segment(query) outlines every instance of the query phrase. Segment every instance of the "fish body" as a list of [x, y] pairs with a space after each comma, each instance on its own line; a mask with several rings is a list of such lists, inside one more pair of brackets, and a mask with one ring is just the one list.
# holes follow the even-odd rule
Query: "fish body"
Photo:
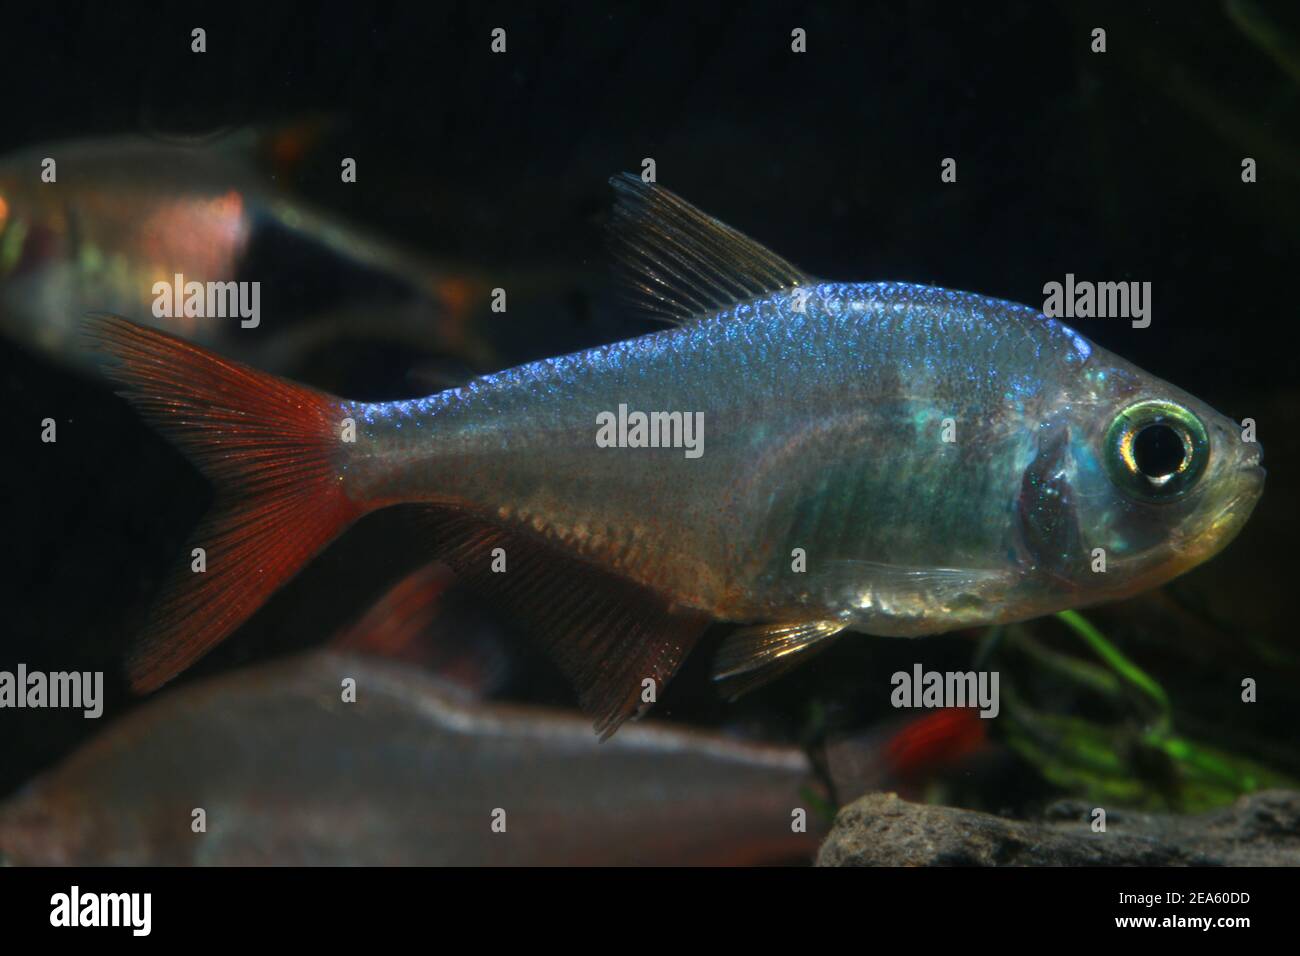
[[[1020, 619], [1148, 587], [1143, 575], [1097, 575], [1066, 560], [1039, 574], [1056, 556], [1035, 554], [1023, 528], [1025, 474], [1041, 459], [1044, 434], [1058, 425], [1070, 435], [1050, 467], [1074, 467], [1084, 487], [1097, 467], [1092, 420], [1149, 389], [1172, 391], [1026, 306], [915, 284], [827, 284], [748, 301], [697, 324], [516, 368], [422, 400], [345, 407], [363, 426], [342, 480], [347, 493], [362, 503], [421, 501], [454, 506], [520, 525], [584, 557], [721, 620], [748, 621], [815, 615], [846, 618], [852, 628], [876, 634], [907, 636]], [[598, 415], [619, 408], [703, 415], [703, 454], [691, 459], [679, 448], [604, 448], [597, 445]], [[1107, 509], [1092, 544], [1105, 547], [1120, 567], [1148, 541], [1132, 540], [1133, 523]], [[1237, 432], [1221, 420], [1217, 438], [1226, 448]], [[796, 548], [808, 555], [806, 572], [791, 570]], [[944, 441], [944, 420], [953, 423], [953, 441]], [[1254, 487], [1246, 473], [1238, 479], [1244, 492]], [[1115, 510], [1138, 507], [1113, 498]]]
[[[364, 657], [318, 652], [172, 690], [122, 719], [0, 808], [0, 860], [15, 865], [716, 865], [807, 861], [816, 850], [819, 829], [802, 791], [813, 778], [808, 759], [796, 749], [748, 743], [704, 732], [643, 724], [601, 747], [592, 736], [588, 721], [563, 711], [480, 702], [427, 674]], [[355, 680], [356, 702], [343, 702], [341, 683]], [[206, 832], [192, 830], [194, 808], [205, 810]], [[800, 833], [794, 812], [803, 809], [810, 822]]]
[[[747, 302], [701, 323], [506, 371], [424, 400], [347, 406], [362, 427], [356, 456], [347, 464], [343, 486], [357, 501], [423, 501], [470, 509], [520, 525], [718, 619], [745, 621], [808, 613], [844, 615], [877, 633], [921, 633], [988, 620], [988, 609], [943, 607], [919, 592], [867, 593], [855, 567], [966, 568], [1006, 586], [1017, 548], [1010, 514], [1036, 443], [1027, 423], [1042, 416], [1052, 384], [1087, 357], [1062, 328], [1018, 319], [1019, 306], [920, 286], [823, 284], [811, 289], [800, 314], [789, 291]], [[620, 408], [703, 416], [703, 454], [691, 459], [679, 448], [605, 448], [597, 445], [598, 415]], [[940, 442], [941, 421], [951, 415], [969, 434], [959, 443]], [[806, 573], [791, 573], [796, 547], [810, 555]]]
[[[444, 517], [430, 544], [476, 584], [498, 589], [507, 608], [532, 616], [606, 734], [647, 703], [646, 690], [668, 679], [709, 621], [748, 624], [722, 646], [717, 675], [742, 690], [779, 672], [844, 630], [907, 637], [1022, 619], [1125, 596], [1162, 583], [1215, 554], [1240, 530], [1263, 488], [1260, 448], [1215, 410], [1028, 307], [967, 293], [901, 283], [825, 283], [809, 276], [663, 190], [624, 178], [617, 212], [637, 289], [679, 327], [498, 373], [424, 399], [376, 404], [348, 402], [275, 380], [258, 381], [112, 321], [97, 326], [102, 344], [123, 363], [115, 373], [150, 416], [236, 493], [195, 538], [226, 549], [230, 574], [251, 561], [254, 580], [178, 574], [132, 668], [139, 687], [155, 686], [223, 636], [343, 527], [373, 508], [418, 501]], [[624, 426], [634, 412], [654, 416], [654, 444]], [[258, 527], [266, 554], [244, 531]]]

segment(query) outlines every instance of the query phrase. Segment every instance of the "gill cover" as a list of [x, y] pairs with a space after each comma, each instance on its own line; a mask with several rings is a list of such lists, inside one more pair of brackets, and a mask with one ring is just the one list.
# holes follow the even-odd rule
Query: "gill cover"
[[1050, 422], [1040, 427], [1037, 453], [1023, 473], [1018, 503], [1019, 526], [1021, 541], [1036, 567], [1056, 577], [1073, 580], [1086, 562], [1070, 478], [1070, 434], [1068, 426], [1059, 422]]

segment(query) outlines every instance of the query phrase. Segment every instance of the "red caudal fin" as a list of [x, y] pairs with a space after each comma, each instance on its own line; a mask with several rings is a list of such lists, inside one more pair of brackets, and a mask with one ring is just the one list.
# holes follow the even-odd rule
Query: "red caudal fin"
[[106, 372], [140, 413], [178, 446], [216, 486], [215, 504], [186, 544], [182, 563], [173, 570], [135, 643], [127, 666], [131, 685], [141, 693], [155, 689], [196, 661], [232, 632], [365, 510], [342, 489], [340, 428], [346, 412], [339, 399], [232, 362], [182, 340], [108, 315], [88, 319], [86, 337], [108, 358]]

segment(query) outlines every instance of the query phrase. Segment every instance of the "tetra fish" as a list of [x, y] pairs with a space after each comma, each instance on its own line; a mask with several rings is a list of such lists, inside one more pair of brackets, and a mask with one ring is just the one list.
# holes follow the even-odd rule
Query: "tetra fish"
[[[388, 338], [439, 349], [485, 368], [492, 352], [472, 318], [486, 311], [491, 286], [485, 277], [431, 262], [405, 248], [364, 232], [283, 193], [251, 162], [255, 148], [264, 142], [277, 151], [300, 132], [296, 127], [257, 135], [250, 131], [206, 145], [178, 145], [134, 136], [45, 144], [0, 159], [0, 331], [77, 368], [88, 364], [76, 331], [80, 317], [89, 309], [119, 313], [208, 346], [236, 351], [253, 365], [284, 368], [300, 349], [350, 335]], [[326, 310], [309, 304], [300, 320], [251, 337], [240, 332], [257, 324], [245, 310], [235, 319], [234, 289], [257, 284], [237, 282], [247, 275], [255, 242], [283, 234], [298, 260], [312, 262], [312, 254], [335, 269], [350, 269], [386, 294], [366, 312], [342, 302]], [[182, 306], [190, 287], [207, 287], [205, 306], [196, 311]], [[41, 181], [45, 158], [57, 159], [57, 181]], [[293, 275], [279, 277], [287, 286], [310, 279], [311, 272], [302, 267]]]
[[[805, 790], [816, 786], [808, 758], [796, 748], [742, 741], [703, 731], [644, 722], [601, 747], [578, 714], [477, 700], [438, 677], [372, 658], [326, 651], [290, 658], [167, 691], [110, 727], [0, 807], [0, 865], [721, 865], [809, 861], [822, 830]], [[355, 681], [356, 702], [341, 700], [342, 681]], [[196, 806], [205, 809], [206, 831], [192, 830]], [[801, 810], [807, 827], [792, 826]]]
[[[713, 620], [742, 623], [721, 649], [716, 675], [742, 690], [780, 672], [846, 630], [905, 637], [1023, 619], [1121, 597], [1158, 585], [1213, 556], [1241, 529], [1263, 489], [1261, 453], [1228, 418], [1029, 307], [966, 292], [895, 282], [822, 282], [659, 187], [629, 175], [617, 179], [613, 227], [635, 291], [675, 328], [492, 374], [416, 401], [352, 402], [259, 373], [177, 340], [109, 317], [94, 321], [91, 333], [119, 364], [111, 371], [140, 410], [185, 449], [218, 486], [217, 504], [187, 546], [207, 549], [207, 572], [176, 571], [129, 665], [136, 688], [154, 689], [221, 641], [344, 528], [368, 511], [399, 503], [423, 502], [436, 517], [429, 547], [475, 585], [494, 589], [503, 607], [530, 619], [573, 681], [604, 736], [647, 705]], [[674, 447], [672, 427], [614, 443], [597, 440], [621, 407], [703, 421], [698, 457]]]

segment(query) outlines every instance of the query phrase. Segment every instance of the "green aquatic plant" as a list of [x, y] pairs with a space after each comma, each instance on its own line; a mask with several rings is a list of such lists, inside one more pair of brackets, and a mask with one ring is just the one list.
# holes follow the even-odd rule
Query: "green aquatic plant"
[[1129, 659], [1102, 635], [1100, 631], [1075, 610], [1057, 612], [1056, 617], [1082, 638], [1090, 647], [1115, 673], [1141, 690], [1157, 704], [1164, 724], [1171, 721], [1171, 704], [1163, 688]]
[[1263, 8], [1250, 0], [1225, 0], [1224, 10], [1228, 18], [1240, 32], [1273, 60], [1276, 65], [1290, 76], [1295, 82], [1300, 83], [1300, 52], [1293, 38], [1284, 32]]
[[1007, 681], [1002, 686], [1006, 742], [1056, 787], [1101, 802], [1110, 802], [1144, 809], [1198, 812], [1229, 803], [1240, 795], [1271, 787], [1295, 787], [1297, 782], [1256, 762], [1178, 734], [1174, 729], [1173, 704], [1162, 686], [1126, 656], [1079, 612], [1068, 611], [1055, 615], [1101, 660], [1103, 667], [1044, 647], [1023, 628], [1012, 628], [989, 638], [1105, 703], [1120, 716], [1112, 722], [1050, 712], [1034, 706]]

